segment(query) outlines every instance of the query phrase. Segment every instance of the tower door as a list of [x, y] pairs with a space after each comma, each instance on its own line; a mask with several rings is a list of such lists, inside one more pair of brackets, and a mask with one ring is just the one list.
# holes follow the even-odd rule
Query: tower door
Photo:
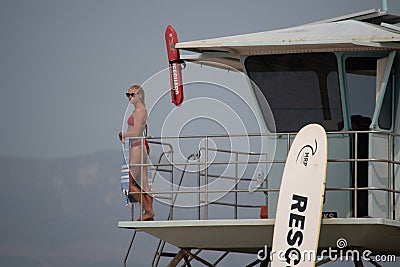
[[[378, 159], [389, 160], [391, 147], [389, 146], [390, 132], [392, 128], [392, 94], [393, 90], [392, 73], [391, 69], [394, 57], [394, 53], [389, 56], [384, 57], [374, 56], [358, 56], [346, 57], [345, 62], [349, 116], [351, 130], [356, 131], [360, 131], [352, 136], [352, 158], [357, 159], [352, 167], [353, 183], [353, 187], [360, 188], [365, 188], [355, 191], [353, 197], [357, 202], [354, 213], [355, 217], [363, 217], [367, 216], [376, 217], [386, 217], [388, 201], [388, 193], [383, 191], [375, 190], [366, 190], [367, 188], [376, 187], [387, 187], [387, 183], [390, 170], [388, 162], [366, 161], [366, 159]], [[380, 133], [362, 132], [362, 131], [377, 130]]]

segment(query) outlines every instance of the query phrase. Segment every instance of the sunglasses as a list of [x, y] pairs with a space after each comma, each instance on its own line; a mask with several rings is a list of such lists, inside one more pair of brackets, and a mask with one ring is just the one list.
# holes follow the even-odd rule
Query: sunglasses
[[135, 93], [126, 93], [126, 95], [129, 99], [130, 98], [135, 96]]

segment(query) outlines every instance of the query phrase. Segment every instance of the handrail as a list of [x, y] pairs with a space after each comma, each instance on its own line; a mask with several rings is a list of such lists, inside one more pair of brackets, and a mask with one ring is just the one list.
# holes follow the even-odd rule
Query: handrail
[[[172, 160], [167, 163], [130, 164], [130, 166], [151, 166], [161, 171], [167, 171], [166, 167], [173, 169], [178, 168], [185, 169], [190, 166], [199, 166], [198, 172], [199, 177], [205, 177], [205, 184], [196, 189], [188, 189], [182, 190], [171, 187], [171, 190], [162, 190], [152, 191], [151, 194], [156, 197], [167, 194], [173, 195], [175, 200], [178, 194], [204, 194], [204, 199], [198, 203], [208, 209], [208, 205], [222, 205], [238, 207], [249, 207], [254, 205], [247, 205], [242, 203], [231, 203], [215, 201], [210, 203], [208, 196], [214, 193], [227, 193], [240, 194], [247, 193], [250, 191], [236, 186], [230, 190], [208, 188], [209, 179], [217, 180], [220, 179], [230, 179], [238, 183], [247, 183], [252, 181], [252, 177], [239, 176], [237, 171], [239, 166], [249, 167], [258, 165], [267, 166], [274, 166], [285, 163], [285, 159], [270, 159], [265, 151], [243, 151], [221, 147], [216, 148], [210, 147], [208, 143], [211, 138], [260, 137], [272, 137], [272, 140], [287, 140], [287, 150], [291, 146], [291, 142], [297, 133], [268, 133], [264, 134], [209, 135], [203, 136], [196, 135], [184, 136], [153, 137], [146, 139], [155, 144], [164, 145], [166, 140], [175, 138], [177, 139], [202, 138], [206, 140], [205, 146], [200, 148], [197, 153], [198, 161], [175, 162]], [[341, 164], [346, 163], [350, 164], [351, 175], [341, 178], [336, 176], [335, 179], [352, 179], [357, 182], [357, 178], [360, 174], [357, 171], [359, 163], [366, 162], [372, 166], [387, 166], [385, 182], [377, 185], [372, 184], [368, 187], [362, 186], [358, 186], [355, 181], [352, 186], [338, 187], [327, 187], [325, 191], [345, 191], [352, 192], [351, 202], [353, 216], [357, 216], [357, 192], [365, 191], [370, 192], [379, 191], [387, 194], [387, 203], [388, 207], [387, 218], [395, 218], [394, 209], [399, 203], [398, 197], [400, 190], [396, 188], [394, 177], [395, 167], [400, 167], [400, 161], [391, 150], [394, 143], [399, 141], [400, 133], [392, 133], [385, 131], [370, 130], [366, 131], [353, 131], [327, 132], [328, 137], [341, 138], [349, 139], [347, 146], [352, 152], [347, 152], [346, 156], [342, 157], [335, 156], [328, 159], [328, 164]], [[385, 141], [385, 151], [380, 157], [370, 153], [367, 158], [361, 158], [358, 154], [358, 137], [363, 134], [371, 134], [376, 137]], [[210, 171], [210, 166], [219, 166], [233, 166], [236, 168], [229, 171], [235, 174], [226, 175]], [[224, 160], [213, 158], [213, 160], [208, 160], [208, 152], [228, 154], [234, 155], [233, 160]], [[279, 188], [264, 188], [255, 189], [253, 193], [275, 193], [279, 192]], [[265, 156], [265, 160], [260, 158], [256, 160], [250, 158], [253, 156]], [[252, 160], [240, 160], [239, 155], [243, 155]], [[274, 177], [269, 174], [268, 180], [280, 179], [280, 177]], [[181, 181], [185, 175], [185, 171], [180, 170]], [[139, 192], [137, 193], [129, 193], [129, 195], [149, 193], [151, 192]], [[204, 160], [198, 160], [204, 154]], [[173, 152], [174, 149], [171, 144], [170, 148]], [[207, 210], [205, 213], [205, 219], [207, 219]], [[158, 137], [162, 142], [156, 141]], [[380, 167], [381, 170], [386, 168], [386, 167]], [[172, 201], [173, 206], [176, 201]], [[236, 194], [235, 201], [238, 199]], [[327, 179], [331, 179], [328, 175]]]
[[[145, 139], [149, 142], [155, 140], [179, 139], [188, 139], [211, 138], [225, 138], [230, 137], [228, 138], [243, 137], [277, 137], [281, 138], [283, 136], [293, 136], [297, 135], [297, 132], [282, 132], [278, 133], [264, 133], [262, 134], [258, 133], [236, 134], [232, 134], [228, 135], [224, 134], [199, 135], [172, 136], [157, 136], [137, 137], [133, 139]], [[348, 130], [344, 131], [326, 131], [327, 135], [331, 135], [333, 134], [338, 135], [361, 134], [371, 133], [391, 136], [400, 137], [400, 133], [394, 133], [386, 131], [372, 130]], [[161, 141], [167, 144], [169, 144], [164, 141]]]
[[[283, 160], [266, 160], [264, 161], [235, 161], [225, 162], [221, 161], [217, 162], [212, 161], [206, 162], [200, 162], [182, 163], [184, 162], [178, 163], [174, 163], [154, 164], [150, 163], [144, 164], [129, 164], [130, 167], [135, 166], [157, 166], [162, 167], [171, 166], [186, 166], [193, 165], [191, 166], [201, 165], [205, 165], [210, 164], [217, 165], [236, 164], [241, 165], [248, 164], [269, 163], [273, 164], [278, 163], [285, 163], [285, 161]], [[393, 164], [400, 165], [400, 161], [396, 161], [383, 159], [377, 159], [372, 158], [368, 159], [328, 159], [328, 163], [331, 162], [372, 162], [389, 163]]]
[[[150, 193], [154, 195], [163, 194], [183, 194], [206, 193], [223, 193], [228, 191], [226, 190], [191, 190], [179, 191], [173, 190], [175, 191], [153, 191], [149, 192], [143, 191], [142, 193], [138, 192], [130, 192], [129, 195], [137, 195], [146, 193]], [[343, 188], [326, 188], [326, 191], [352, 191], [357, 190], [364, 191], [362, 190], [380, 191], [389, 192], [393, 193], [400, 194], [400, 190], [396, 190], [392, 189], [377, 187], [345, 187]], [[253, 191], [256, 192], [278, 192], [281, 190], [279, 189], [257, 189]], [[230, 189], [229, 192], [248, 193], [249, 193], [249, 189]]]
[[[251, 152], [239, 151], [223, 149], [208, 148], [208, 151], [214, 151], [218, 152], [229, 153], [247, 155], [267, 155], [267, 153], [259, 152], [255, 152], [249, 151]], [[205, 152], [206, 148], [205, 147], [201, 147], [199, 151], [204, 150]]]

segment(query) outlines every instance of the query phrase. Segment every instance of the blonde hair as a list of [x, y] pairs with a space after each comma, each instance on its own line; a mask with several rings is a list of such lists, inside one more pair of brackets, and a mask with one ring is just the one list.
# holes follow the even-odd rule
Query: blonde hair
[[144, 89], [139, 85], [134, 85], [130, 86], [129, 90], [136, 90], [136, 94], [137, 94], [141, 95], [140, 102], [143, 102], [141, 103], [145, 104], [145, 96]]

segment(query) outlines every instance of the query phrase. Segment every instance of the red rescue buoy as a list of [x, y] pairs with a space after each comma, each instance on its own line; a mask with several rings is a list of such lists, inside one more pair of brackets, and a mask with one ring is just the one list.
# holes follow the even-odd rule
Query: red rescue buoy
[[169, 65], [170, 77], [171, 94], [172, 102], [178, 107], [183, 101], [184, 95], [183, 95], [182, 72], [181, 63], [184, 63], [180, 58], [179, 50], [175, 48], [175, 44], [178, 42], [177, 33], [170, 24], [168, 26], [165, 32], [166, 45], [167, 49]]

